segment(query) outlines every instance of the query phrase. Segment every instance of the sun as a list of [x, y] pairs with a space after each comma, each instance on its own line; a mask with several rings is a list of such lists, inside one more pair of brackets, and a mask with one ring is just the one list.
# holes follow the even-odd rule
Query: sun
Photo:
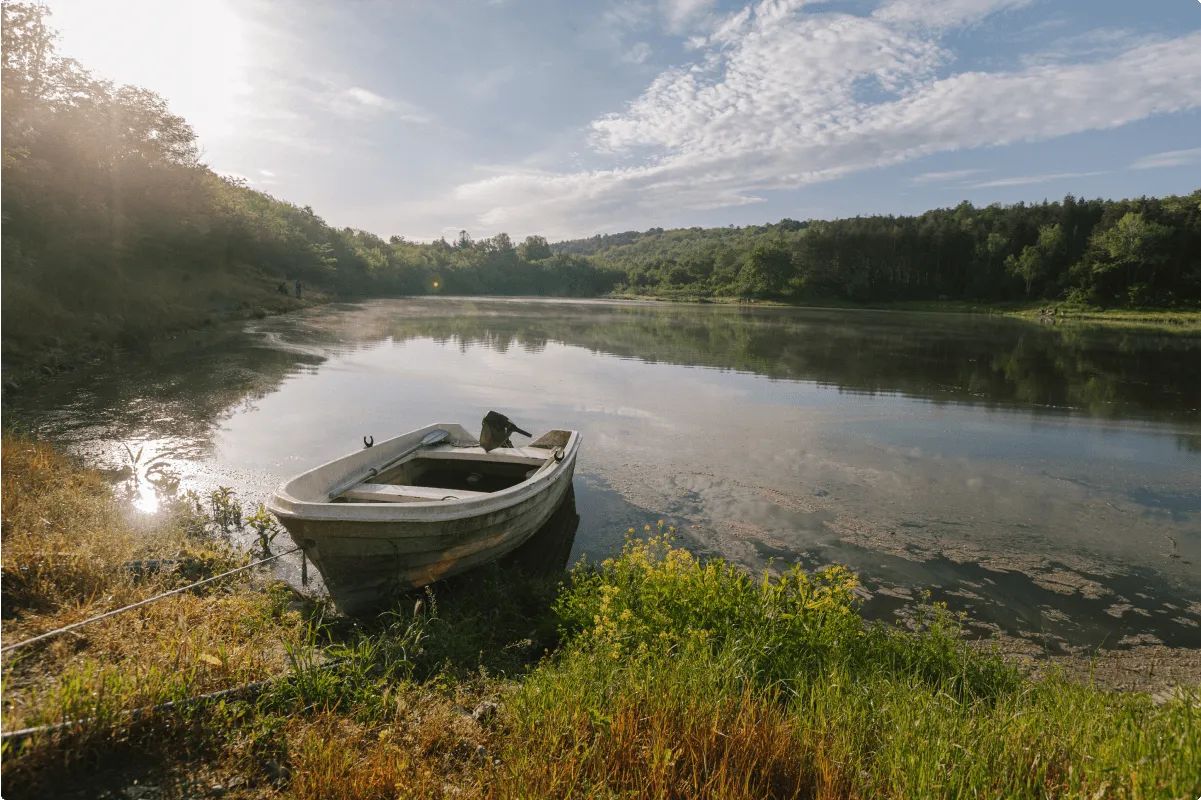
[[78, 60], [97, 76], [155, 91], [166, 99], [172, 111], [190, 121], [202, 141], [235, 133], [235, 106], [249, 94], [248, 78], [252, 51], [248, 24], [229, 3], [218, 0], [194, 3], [141, 0], [50, 0], [50, 25], [60, 32], [59, 51]]

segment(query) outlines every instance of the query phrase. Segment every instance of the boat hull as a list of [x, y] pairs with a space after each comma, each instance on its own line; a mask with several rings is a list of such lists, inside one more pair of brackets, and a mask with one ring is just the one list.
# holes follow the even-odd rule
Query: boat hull
[[[281, 487], [272, 500], [271, 509], [320, 572], [334, 604], [347, 615], [362, 615], [377, 610], [398, 594], [448, 578], [502, 557], [525, 543], [552, 517], [572, 484], [579, 434], [573, 434], [560, 460], [521, 485], [468, 502], [407, 504], [304, 502], [288, 492], [290, 486], [311, 473]], [[318, 469], [335, 476], [345, 471], [334, 468], [339, 461]]]

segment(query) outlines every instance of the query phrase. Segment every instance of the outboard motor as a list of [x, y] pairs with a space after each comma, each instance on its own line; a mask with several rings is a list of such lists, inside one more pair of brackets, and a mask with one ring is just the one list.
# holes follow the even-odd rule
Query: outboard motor
[[487, 452], [499, 447], [513, 447], [508, 437], [515, 432], [530, 438], [533, 435], [516, 426], [508, 417], [495, 411], [489, 411], [483, 419], [481, 433], [479, 439], [482, 448]]

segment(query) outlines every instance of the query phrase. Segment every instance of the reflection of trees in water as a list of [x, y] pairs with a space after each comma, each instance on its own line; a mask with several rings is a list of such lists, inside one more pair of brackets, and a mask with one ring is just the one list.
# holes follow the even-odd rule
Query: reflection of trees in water
[[[145, 432], [189, 440], [193, 448], [206, 449], [214, 421], [277, 390], [289, 375], [317, 368], [330, 355], [378, 345], [381, 341], [426, 338], [450, 346], [541, 352], [550, 343], [561, 343], [623, 358], [751, 372], [771, 378], [804, 380], [850, 392], [897, 393], [943, 402], [1076, 410], [1093, 416], [1196, 420], [1201, 396], [1201, 371], [1182, 368], [1196, 359], [1201, 342], [1191, 337], [1083, 328], [1044, 328], [1020, 321], [958, 316], [731, 307], [444, 300], [436, 301], [384, 301], [327, 307], [256, 323], [248, 330], [233, 327], [198, 333], [156, 345], [95, 372], [82, 371], [44, 385], [36, 393], [4, 397], [9, 420], [55, 438], [103, 427], [110, 438], [133, 437]], [[1197, 436], [1183, 435], [1181, 448], [1199, 449]]]
[[5, 411], [37, 432], [55, 439], [73, 439], [72, 430], [91, 436], [99, 428], [106, 438], [121, 439], [143, 436], [172, 437], [186, 444], [187, 452], [175, 452], [180, 457], [199, 457], [207, 446], [213, 423], [236, 409], [251, 408], [256, 401], [274, 392], [288, 375], [314, 367], [325, 360], [323, 356], [261, 346], [259, 339], [233, 327], [202, 332], [156, 343], [95, 370], [81, 370], [42, 385], [33, 393], [5, 399]]
[[725, 307], [514, 304], [481, 301], [443, 302], [405, 307], [402, 314], [377, 305], [343, 322], [357, 327], [354, 336], [375, 339], [431, 338], [437, 342], [486, 347], [502, 353], [515, 346], [536, 353], [553, 341], [619, 357], [751, 372], [773, 378], [805, 380], [851, 392], [900, 393], [936, 401], [1073, 410], [1093, 416], [1163, 419], [1195, 419], [1201, 391], [1201, 371], [1181, 368], [1197, 358], [1201, 340], [1184, 336], [1080, 327], [1048, 328], [1021, 321], [960, 316]]

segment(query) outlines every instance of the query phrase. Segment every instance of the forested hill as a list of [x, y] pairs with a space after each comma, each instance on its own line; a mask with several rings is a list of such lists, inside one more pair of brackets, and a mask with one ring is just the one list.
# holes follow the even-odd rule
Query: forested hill
[[945, 299], [983, 301], [1034, 299], [1063, 300], [1106, 306], [1197, 306], [1201, 301], [1201, 189], [1188, 196], [1113, 201], [1066, 198], [1061, 202], [977, 208], [968, 203], [915, 216], [876, 216], [828, 221], [783, 221], [761, 226], [628, 232], [557, 243], [551, 247], [557, 252], [591, 258], [598, 266], [618, 271], [628, 292], [669, 296], [738, 296], [801, 301], [827, 299], [866, 302]]
[[517, 243], [504, 233], [476, 241], [464, 230], [454, 242], [416, 243], [328, 225], [309, 208], [282, 201], [217, 174], [202, 163], [192, 128], [151, 91], [107, 82], [57, 52], [45, 5], [3, 2], [2, 159], [3, 356], [5, 369], [70, 362], [92, 349], [140, 342], [163, 333], [225, 317], [284, 310], [321, 297], [434, 293], [587, 296], [619, 292], [683, 297], [716, 296], [808, 301], [1068, 299], [1107, 305], [1195, 306], [1201, 302], [1201, 195], [1120, 201], [1076, 200], [1029, 206], [975, 208], [967, 204], [914, 217], [874, 217], [729, 228], [631, 232], [551, 245], [539, 235]]
[[[418, 244], [327, 224], [309, 208], [281, 201], [215, 173], [200, 161], [196, 136], [185, 120], [171, 113], [163, 99], [148, 91], [105, 81], [55, 51], [55, 37], [44, 5], [3, 3], [2, 151], [3, 352], [5, 368], [72, 362], [81, 352], [117, 343], [134, 344], [167, 331], [233, 315], [259, 314], [294, 307], [319, 294], [354, 296], [428, 292], [597, 295], [608, 291], [616, 281], [578, 257], [553, 254], [541, 236], [516, 245], [504, 234], [477, 242], [464, 233], [455, 243]], [[298, 280], [305, 297], [295, 297]]]

